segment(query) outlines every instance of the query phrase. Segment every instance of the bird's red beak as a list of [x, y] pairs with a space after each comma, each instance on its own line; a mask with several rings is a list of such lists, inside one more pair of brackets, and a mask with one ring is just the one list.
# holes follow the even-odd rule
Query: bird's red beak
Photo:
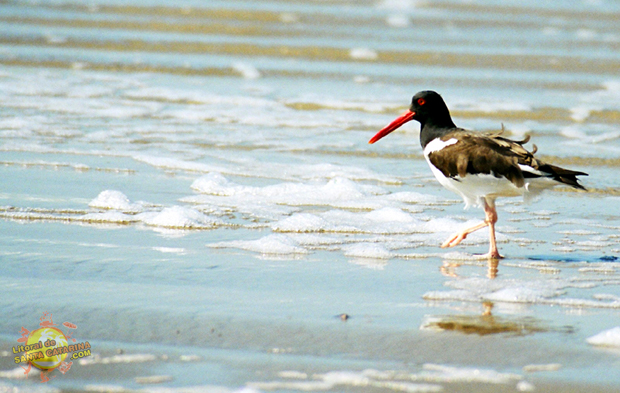
[[415, 115], [415, 112], [408, 110], [405, 112], [389, 124], [378, 132], [375, 136], [370, 139], [368, 143], [372, 144], [379, 140], [400, 127], [404, 124], [412, 120]]

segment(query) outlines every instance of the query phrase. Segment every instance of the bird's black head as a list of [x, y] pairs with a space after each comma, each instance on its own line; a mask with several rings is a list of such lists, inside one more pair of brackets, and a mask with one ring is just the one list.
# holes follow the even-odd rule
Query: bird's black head
[[413, 96], [410, 111], [414, 114], [412, 119], [419, 121], [424, 126], [427, 122], [431, 122], [434, 126], [449, 127], [454, 127], [449, 111], [442, 97], [434, 91], [426, 90], [428, 91], [420, 91]]
[[426, 126], [435, 130], [456, 128], [452, 120], [449, 111], [444, 101], [440, 95], [433, 91], [428, 90], [418, 92], [413, 96], [411, 105], [409, 110], [404, 113], [377, 133], [368, 143], [373, 143], [387, 135], [409, 121], [416, 120], [421, 123], [423, 133]]

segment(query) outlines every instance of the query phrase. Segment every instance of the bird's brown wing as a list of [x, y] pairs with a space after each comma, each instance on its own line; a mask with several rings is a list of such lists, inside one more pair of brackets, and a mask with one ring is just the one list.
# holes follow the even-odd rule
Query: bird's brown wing
[[578, 182], [576, 176], [588, 174], [574, 171], [547, 164], [535, 158], [533, 153], [525, 149], [522, 145], [529, 141], [529, 136], [521, 141], [515, 141], [502, 137], [498, 133], [492, 134], [474, 133], [459, 129], [442, 136], [440, 140], [447, 141], [454, 138], [459, 141], [429, 154], [429, 160], [436, 167], [448, 178], [464, 177], [468, 174], [489, 174], [498, 177], [504, 177], [518, 187], [523, 187], [526, 178], [548, 177], [560, 183], [566, 184], [576, 188], [585, 189]]

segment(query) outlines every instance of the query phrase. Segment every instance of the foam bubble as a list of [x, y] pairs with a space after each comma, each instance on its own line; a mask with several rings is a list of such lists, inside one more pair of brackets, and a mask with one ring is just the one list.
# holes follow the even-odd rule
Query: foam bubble
[[153, 247], [153, 250], [158, 251], [164, 253], [173, 253], [182, 255], [186, 253], [186, 251], [184, 248], [174, 247]]
[[108, 357], [92, 356], [87, 358], [83, 358], [79, 360], [80, 365], [107, 364], [130, 363], [139, 363], [156, 361], [158, 356], [151, 354], [122, 354]]
[[375, 60], [378, 58], [378, 54], [375, 50], [367, 48], [354, 48], [350, 50], [349, 54], [351, 58], [358, 60]]
[[235, 63], [232, 67], [235, 71], [241, 74], [244, 78], [249, 79], [257, 79], [261, 77], [262, 76], [260, 72], [257, 68], [250, 64], [246, 63]]
[[415, 219], [407, 213], [398, 209], [388, 208], [378, 210], [363, 214], [333, 209], [320, 214], [298, 213], [270, 225], [273, 230], [283, 232], [334, 232], [388, 234], [401, 234], [425, 232], [424, 227], [425, 223]]
[[158, 168], [169, 169], [177, 169], [192, 172], [220, 172], [223, 168], [216, 166], [206, 164], [187, 161], [173, 158], [152, 156], [148, 155], [135, 155], [133, 158], [138, 161], [143, 162]]
[[369, 213], [365, 214], [365, 218], [377, 222], [391, 222], [406, 223], [410, 223], [415, 221], [413, 217], [409, 214], [404, 212], [400, 209], [391, 207], [384, 207], [386, 208], [379, 209]]
[[224, 196], [230, 196], [242, 191], [243, 187], [234, 184], [230, 182], [223, 176], [219, 173], [211, 173], [196, 180], [192, 183], [191, 188], [202, 193], [206, 194]]
[[409, 191], [402, 191], [387, 195], [386, 198], [390, 200], [414, 204], [437, 205], [446, 204], [446, 201], [433, 195], [425, 194]]
[[[275, 223], [271, 226], [274, 231], [287, 232], [322, 232], [328, 229], [335, 231], [335, 229], [328, 224], [326, 220], [316, 215], [308, 213], [298, 213]], [[355, 228], [350, 227], [353, 232]]]
[[284, 13], [280, 13], [279, 18], [283, 23], [294, 23], [299, 22], [299, 17], [297, 14], [289, 12], [282, 12]]
[[[597, 308], [620, 309], [620, 298], [594, 294], [592, 299], [568, 298], [561, 298], [569, 288], [587, 289], [596, 287], [600, 285], [617, 285], [617, 279], [597, 276], [585, 277], [580, 275], [569, 279], [556, 278], [552, 280], [548, 279], [531, 279], [527, 280], [513, 279], [498, 279], [491, 280], [480, 278], [470, 278], [446, 282], [446, 286], [454, 288], [454, 290], [446, 291], [432, 291], [424, 294], [423, 298], [427, 300], [456, 301], [463, 301], [474, 302], [487, 301], [513, 303], [521, 303], [553, 305], [576, 308]], [[546, 265], [538, 266], [530, 264], [532, 268], [546, 269]]]
[[387, 17], [386, 21], [389, 26], [396, 27], [405, 27], [409, 26], [411, 21], [410, 22], [409, 16], [405, 15], [394, 14]]
[[388, 259], [392, 257], [392, 253], [382, 245], [373, 243], [360, 243], [351, 245], [344, 248], [344, 255], [348, 257], [368, 258], [379, 259]]
[[360, 372], [356, 371], [332, 371], [322, 374], [313, 374], [313, 381], [293, 379], [265, 382], [250, 382], [247, 386], [262, 390], [290, 390], [313, 391], [324, 391], [331, 390], [338, 387], [350, 387], [359, 388], [360, 386], [388, 390], [415, 393], [438, 392], [443, 390], [442, 386], [433, 384], [405, 382], [400, 380], [395, 380], [392, 373], [384, 373], [374, 370], [365, 370]]
[[123, 224], [128, 224], [138, 222], [139, 220], [136, 216], [123, 213], [124, 212], [112, 211], [107, 212], [99, 213], [89, 213], [75, 218], [83, 222], [96, 223]]
[[330, 180], [326, 183], [315, 184], [293, 183], [283, 183], [261, 187], [239, 185], [229, 181], [219, 173], [211, 173], [194, 181], [191, 188], [199, 192], [210, 195], [243, 197], [252, 199], [253, 203], [263, 202], [273, 204], [282, 204], [294, 206], [313, 205], [323, 205], [354, 208], [377, 207], [377, 202], [368, 197], [386, 192], [379, 187], [358, 184], [348, 179], [338, 177]]
[[589, 344], [597, 346], [603, 346], [620, 347], [620, 327], [614, 327], [614, 328], [606, 330], [586, 339]]
[[564, 288], [571, 286], [569, 282], [562, 280], [551, 281], [547, 280], [527, 280], [529, 281], [502, 279], [490, 280], [479, 278], [470, 278], [457, 281], [450, 281], [445, 284], [456, 289], [453, 291], [445, 291], [429, 292], [423, 295], [423, 298], [430, 300], [447, 300], [480, 301], [487, 300], [507, 302], [532, 303], [561, 295]]
[[105, 393], [126, 393], [128, 389], [121, 385], [103, 384], [89, 384], [84, 386], [84, 390], [88, 392]]
[[115, 210], [130, 212], [137, 212], [142, 210], [142, 208], [139, 204], [131, 203], [128, 197], [120, 191], [112, 190], [104, 190], [96, 198], [89, 202], [89, 206], [95, 208]]
[[150, 212], [140, 213], [137, 217], [147, 225], [152, 226], [176, 229], [194, 229], [199, 228], [201, 229], [214, 227], [223, 223], [219, 220], [208, 216], [201, 212], [191, 208], [179, 206], [173, 206], [165, 208], [159, 212]]
[[502, 384], [506, 384], [521, 380], [523, 378], [518, 374], [503, 373], [490, 369], [486, 369], [462, 367], [458, 367], [434, 364], [425, 364], [423, 367], [426, 372], [421, 373], [429, 380], [440, 382], [476, 382]]
[[234, 248], [266, 254], [284, 255], [289, 254], [305, 254], [309, 252], [301, 246], [300, 248], [293, 239], [285, 235], [279, 234], [272, 234], [256, 240], [239, 240], [215, 243], [209, 244], [208, 247], [215, 248]]
[[571, 115], [570, 114], [571, 119], [572, 119], [577, 122], [584, 122], [590, 115], [593, 110], [597, 109], [590, 106], [577, 106], [570, 109]]
[[420, 0], [382, 0], [376, 7], [381, 8], [393, 10], [404, 11], [416, 8], [416, 7]]
[[313, 380], [308, 380], [306, 373], [289, 371], [280, 374], [281, 380], [266, 382], [249, 382], [248, 387], [264, 390], [298, 390], [307, 391], [330, 390], [340, 387], [364, 387], [394, 391], [415, 392], [439, 392], [445, 388], [437, 383], [478, 383], [512, 385], [520, 391], [529, 391], [533, 385], [523, 379], [521, 375], [500, 372], [490, 369], [460, 367], [432, 364], [424, 364], [423, 371], [416, 373], [405, 373], [401, 371], [368, 369], [361, 371], [331, 371], [321, 374], [313, 374]]

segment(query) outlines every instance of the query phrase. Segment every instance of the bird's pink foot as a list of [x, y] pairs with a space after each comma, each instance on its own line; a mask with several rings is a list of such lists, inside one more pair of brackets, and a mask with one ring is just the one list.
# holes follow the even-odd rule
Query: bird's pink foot
[[489, 259], [501, 259], [505, 258], [503, 256], [499, 254], [498, 250], [494, 250], [496, 251], [490, 251], [487, 253], [480, 256]]
[[467, 237], [468, 233], [464, 232], [460, 232], [447, 239], [441, 246], [441, 248], [446, 248], [453, 247], [461, 243], [461, 241], [465, 239]]

